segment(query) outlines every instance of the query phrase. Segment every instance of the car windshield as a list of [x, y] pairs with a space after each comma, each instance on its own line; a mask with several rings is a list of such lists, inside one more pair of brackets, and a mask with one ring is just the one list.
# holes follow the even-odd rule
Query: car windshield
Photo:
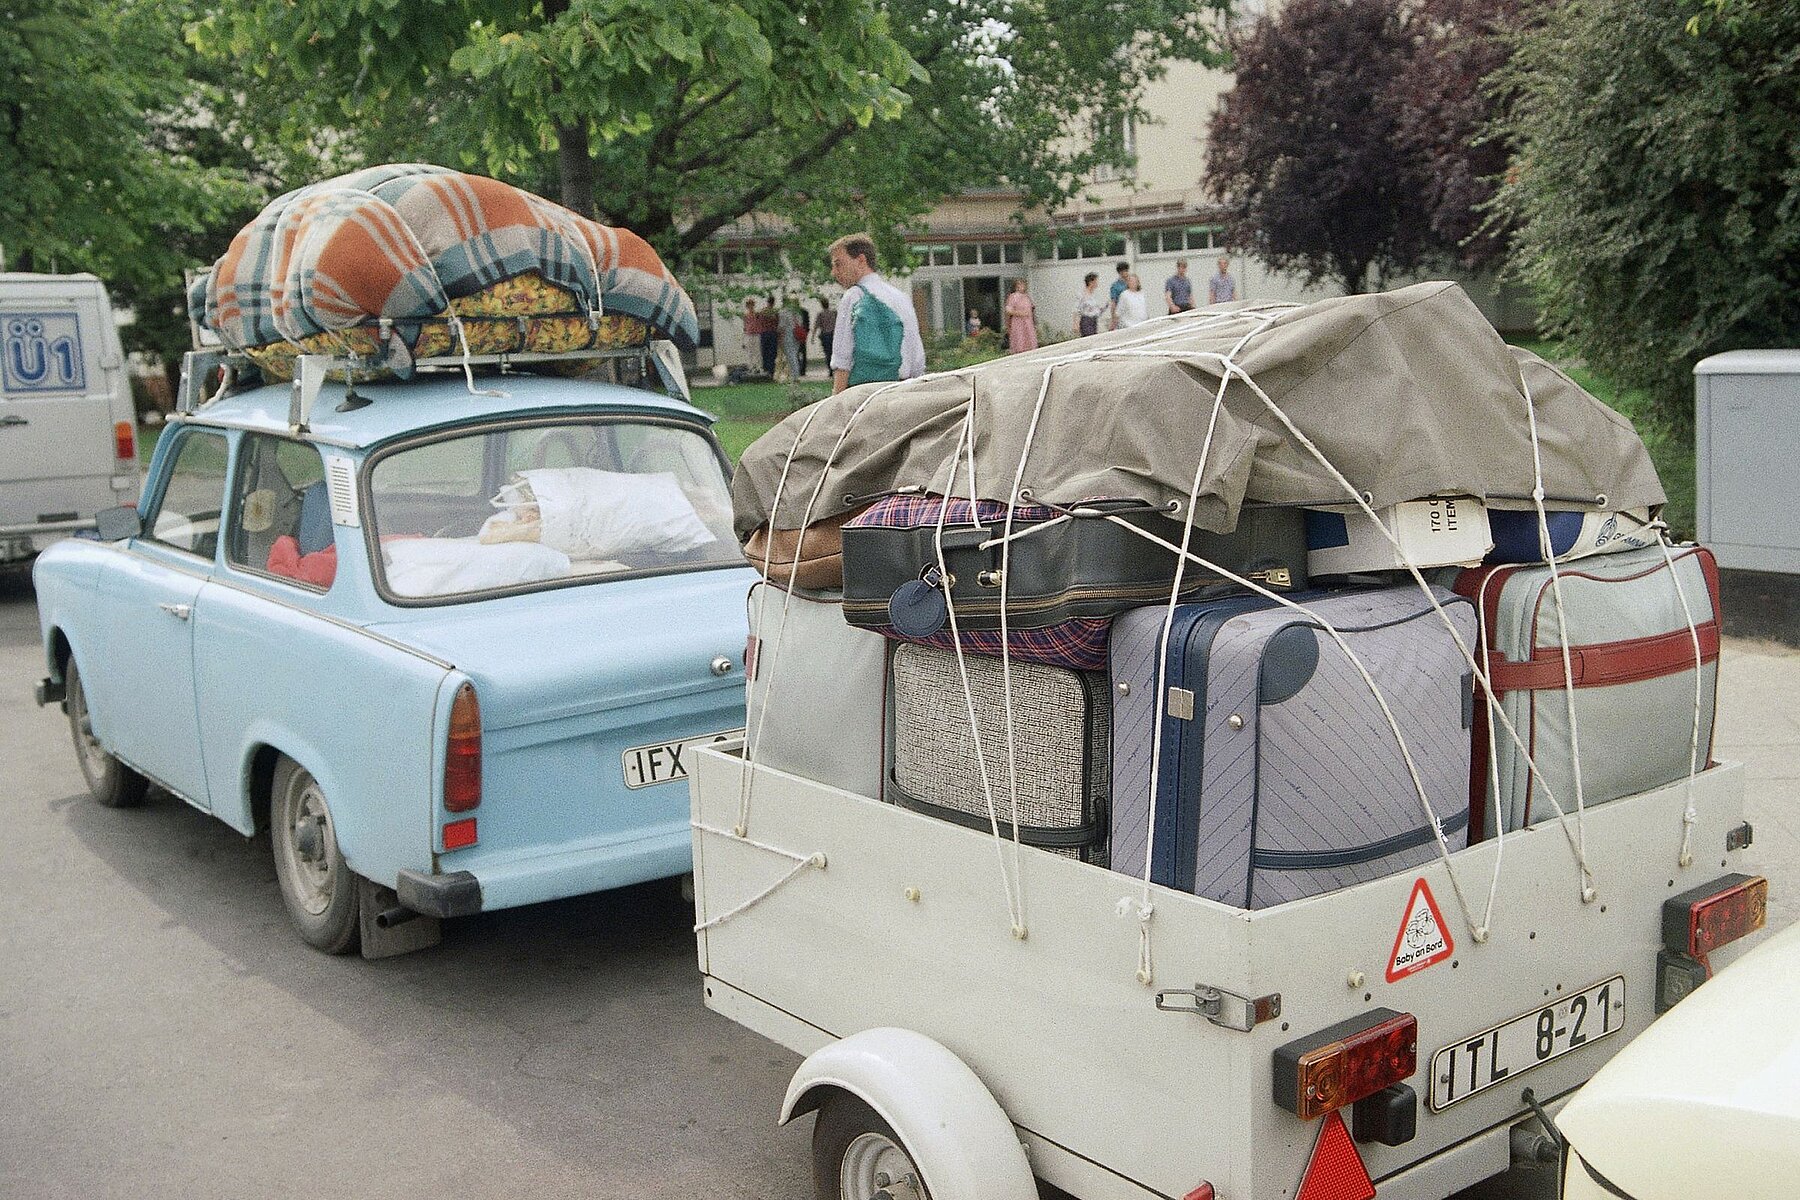
[[724, 470], [711, 441], [691, 427], [646, 420], [596, 419], [525, 424], [433, 440], [380, 456], [369, 475], [377, 578], [398, 599], [431, 599], [567, 583], [629, 572], [677, 570], [741, 564]]

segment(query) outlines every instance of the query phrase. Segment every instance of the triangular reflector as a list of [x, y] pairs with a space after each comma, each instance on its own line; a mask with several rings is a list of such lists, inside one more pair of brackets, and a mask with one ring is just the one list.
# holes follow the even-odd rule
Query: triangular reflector
[[1374, 1200], [1376, 1190], [1363, 1164], [1341, 1116], [1335, 1110], [1326, 1116], [1295, 1200]]

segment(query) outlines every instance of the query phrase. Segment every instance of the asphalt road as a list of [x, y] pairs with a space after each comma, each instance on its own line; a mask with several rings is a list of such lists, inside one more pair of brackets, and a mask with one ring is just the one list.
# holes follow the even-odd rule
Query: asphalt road
[[[30, 581], [18, 571], [0, 574], [0, 905], [0, 1195], [14, 1200], [43, 1197], [226, 1200], [298, 1194], [326, 1197], [690, 1197], [807, 1200], [809, 1121], [777, 1130], [773, 1117], [796, 1058], [702, 1007], [688, 909], [671, 882], [447, 923], [441, 947], [398, 959], [329, 958], [307, 948], [288, 929], [265, 839], [250, 841], [163, 793], [136, 810], [105, 810], [88, 799], [59, 709], [34, 707], [29, 684], [43, 674]], [[1547, 1200], [1556, 1190], [1549, 1172], [1484, 1185], [1463, 1200]]]

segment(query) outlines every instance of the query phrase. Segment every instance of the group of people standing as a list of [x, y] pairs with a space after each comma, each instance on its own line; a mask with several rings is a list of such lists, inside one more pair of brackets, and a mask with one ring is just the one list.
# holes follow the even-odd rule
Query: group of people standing
[[[778, 360], [786, 363], [790, 378], [799, 379], [805, 374], [809, 360], [808, 343], [813, 331], [812, 317], [801, 303], [791, 298], [778, 302], [774, 295], [763, 297], [760, 308], [755, 297], [744, 301], [743, 323], [747, 347], [754, 345], [759, 352], [763, 372], [773, 376]], [[824, 352], [829, 357], [832, 346], [834, 312], [828, 304], [820, 314], [818, 334]]]
[[[1092, 271], [1085, 276], [1083, 291], [1078, 295], [1074, 310], [1074, 331], [1077, 336], [1090, 336], [1099, 332], [1104, 318], [1108, 329], [1128, 328], [1149, 319], [1148, 303], [1143, 291], [1141, 278], [1132, 270], [1129, 262], [1116, 263], [1116, 278], [1106, 293], [1098, 288], [1099, 274]], [[1165, 312], [1170, 313], [1186, 312], [1194, 308], [1194, 285], [1187, 273], [1187, 259], [1178, 259], [1174, 272], [1164, 283]], [[1228, 257], [1222, 256], [1217, 261], [1217, 272], [1207, 281], [1208, 305], [1238, 299], [1236, 279], [1230, 274]]]

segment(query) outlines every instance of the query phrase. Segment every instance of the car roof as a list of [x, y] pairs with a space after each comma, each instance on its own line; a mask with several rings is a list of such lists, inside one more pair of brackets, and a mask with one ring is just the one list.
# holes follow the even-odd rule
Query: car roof
[[[338, 411], [348, 389], [342, 383], [326, 381], [313, 407], [309, 429], [313, 440], [355, 449], [370, 447], [394, 438], [423, 430], [506, 416], [602, 411], [677, 417], [708, 425], [713, 417], [685, 401], [644, 390], [599, 381], [517, 374], [477, 376], [473, 395], [461, 373], [446, 373], [406, 381], [356, 382], [355, 393], [370, 403], [346, 412]], [[185, 418], [190, 423], [288, 435], [292, 384], [278, 383], [223, 397]]]

